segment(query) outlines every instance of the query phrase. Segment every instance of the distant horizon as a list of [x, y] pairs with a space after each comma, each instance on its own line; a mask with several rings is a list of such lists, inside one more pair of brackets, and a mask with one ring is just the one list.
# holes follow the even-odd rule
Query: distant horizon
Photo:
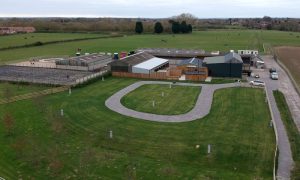
[[288, 18], [300, 18], [300, 13], [299, 9], [300, 5], [300, 1], [296, 0], [214, 0], [216, 1], [202, 0], [148, 0], [141, 1], [135, 0], [90, 0], [86, 1], [78, 0], [28, 0], [24, 1], [16, 0], [2, 0], [0, 8], [0, 17], [5, 18], [15, 17], [18, 18], [40, 18], [45, 17], [80, 18], [99, 18], [103, 17], [122, 18], [154, 18], [152, 19], [168, 18], [183, 13], [188, 13], [192, 14], [200, 19], [239, 18], [260, 18], [264, 16]]
[[[79, 18], [94, 19], [101, 18], [111, 18], [130, 19], [169, 19], [175, 16], [181, 15], [179, 14], [176, 15], [168, 17], [138, 17], [114, 16], [1, 16], [0, 14], [0, 18], [3, 19], [8, 18], [6, 19], [17, 18], [27, 18], [29, 19], [40, 18]], [[198, 19], [255, 19], [260, 18], [260, 19], [266, 16], [276, 19], [284, 19], [288, 18], [293, 19], [300, 19], [300, 17], [274, 17], [266, 15], [265, 15], [261, 17], [206, 17], [202, 18], [194, 16]]]

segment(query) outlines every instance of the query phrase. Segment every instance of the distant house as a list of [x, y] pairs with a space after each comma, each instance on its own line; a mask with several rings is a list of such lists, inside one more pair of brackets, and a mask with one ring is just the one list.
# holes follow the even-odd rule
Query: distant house
[[0, 27], [0, 35], [14, 34], [19, 33], [32, 33], [36, 31], [37, 30], [33, 27]]
[[232, 52], [230, 52], [230, 53], [224, 56], [209, 57], [205, 58], [203, 62], [203, 66], [207, 67], [209, 76], [218, 77], [235, 77], [240, 78], [242, 77], [243, 63], [241, 56], [239, 54]]
[[259, 51], [257, 50], [238, 50], [238, 54], [241, 55], [258, 55], [259, 53]]

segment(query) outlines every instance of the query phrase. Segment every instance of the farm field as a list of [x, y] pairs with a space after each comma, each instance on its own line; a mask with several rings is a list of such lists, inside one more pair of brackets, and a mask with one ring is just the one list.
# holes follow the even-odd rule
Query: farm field
[[[247, 88], [234, 88], [219, 90], [215, 93], [211, 113], [202, 119], [186, 123], [159, 123], [140, 120], [126, 117], [109, 110], [104, 104], [106, 99], [121, 89], [135, 82], [133, 79], [107, 78], [104, 82], [99, 81], [86, 87], [73, 89], [71, 97], [66, 92], [44, 97], [37, 102], [30, 100], [21, 101], [0, 107], [0, 112], [2, 116], [10, 114], [14, 121], [12, 128], [8, 129], [0, 126], [0, 175], [7, 179], [42, 179], [46, 177], [53, 179], [66, 179], [70, 178], [81, 179], [205, 179], [272, 179], [274, 148], [275, 150], [275, 139], [273, 129], [269, 127], [270, 115], [263, 90]], [[212, 149], [211, 154], [207, 154], [207, 144], [211, 144]], [[113, 130], [113, 139], [109, 138], [109, 130]], [[64, 109], [65, 115], [60, 117], [60, 109]], [[200, 145], [199, 150], [194, 147]]]
[[287, 47], [278, 47], [276, 48], [276, 52], [281, 62], [287, 67], [298, 85], [299, 88], [300, 86], [300, 47], [289, 47], [285, 46]]
[[47, 88], [51, 88], [50, 87], [35, 85], [27, 85], [19, 84], [4, 83], [0, 83], [0, 99], [3, 99], [8, 96], [12, 97], [15, 96], [23, 94], [32, 93], [30, 92], [35, 92], [47, 89]]
[[[144, 85], [128, 94], [121, 99], [121, 103], [128, 108], [131, 109], [142, 112], [152, 113], [153, 114], [170, 115], [183, 114], [189, 112], [194, 106], [197, 100], [198, 96], [200, 92], [200, 87], [180, 86], [174, 86], [173, 85], [171, 89], [168, 85]], [[153, 107], [153, 100], [155, 103], [155, 107]]]
[[263, 44], [275, 46], [284, 44], [285, 45], [293, 45], [300, 46], [300, 42], [299, 39], [300, 33], [294, 33], [274, 31], [243, 30], [217, 30], [215, 31], [196, 31], [191, 34], [181, 35], [164, 34], [160, 35], [149, 34], [139, 35], [131, 35], [122, 37], [114, 38], [90, 40], [55, 44], [26, 48], [10, 50], [0, 51], [0, 64], [32, 57], [49, 56], [64, 56], [75, 55], [77, 48], [81, 48], [83, 52], [117, 52], [134, 50], [138, 48], [175, 48], [198, 49], [203, 49], [207, 51], [213, 51], [217, 50], [224, 51], [243, 49], [258, 49], [263, 53]]
[[31, 44], [38, 42], [43, 42], [41, 43], [56, 41], [68, 40], [77, 39], [89, 38], [105, 36], [102, 34], [97, 34], [77, 33], [31, 33], [29, 34], [21, 34], [5, 36], [0, 36], [0, 49], [15, 46], [19, 46]]

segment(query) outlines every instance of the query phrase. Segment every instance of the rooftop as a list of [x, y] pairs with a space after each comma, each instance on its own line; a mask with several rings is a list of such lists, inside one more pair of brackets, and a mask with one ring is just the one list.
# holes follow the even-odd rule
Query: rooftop
[[224, 56], [208, 57], [205, 58], [203, 62], [207, 64], [211, 64], [224, 63], [243, 63], [241, 56], [236, 53], [232, 52], [230, 53], [229, 53]]
[[130, 56], [128, 56], [119, 60], [115, 61], [113, 61], [113, 63], [116, 62], [120, 62], [132, 65], [133, 66], [141, 63], [150, 59], [155, 58], [153, 55], [143, 52], [139, 52], [139, 53], [134, 54]]
[[155, 56], [159, 56], [178, 57], [193, 57], [202, 56], [206, 54], [206, 52], [205, 51], [200, 49], [196, 50], [190, 49], [178, 49], [160, 48], [144, 48], [142, 49], [138, 49], [137, 52], [146, 52]]
[[192, 58], [190, 59], [182, 60], [179, 64], [179, 66], [187, 65], [198, 66], [200, 66], [198, 67], [202, 66], [202, 60], [197, 58]]
[[167, 63], [169, 62], [168, 60], [155, 57], [153, 58], [152, 58], [146, 61], [141, 63], [134, 66], [135, 68], [139, 68], [144, 69], [151, 70], [157, 67]]

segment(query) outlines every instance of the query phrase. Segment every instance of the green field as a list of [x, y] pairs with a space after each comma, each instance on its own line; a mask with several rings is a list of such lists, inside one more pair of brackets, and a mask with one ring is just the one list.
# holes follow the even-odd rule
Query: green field
[[7, 96], [11, 97], [23, 94], [40, 91], [49, 88], [51, 87], [49, 87], [34, 85], [13, 84], [9, 83], [0, 83], [0, 99], [8, 98], [7, 97]]
[[[258, 49], [263, 53], [263, 44], [275, 46], [278, 45], [293, 45], [300, 46], [300, 38], [299, 40], [300, 33], [296, 33], [273, 31], [243, 30], [218, 30], [216, 31], [196, 31], [191, 34], [181, 35], [164, 34], [160, 35], [149, 34], [141, 35], [133, 35], [116, 38], [100, 39], [65, 43], [53, 44], [36, 47], [0, 51], [0, 63], [6, 63], [10, 61], [24, 59], [32, 57], [49, 56], [64, 56], [75, 55], [77, 48], [81, 48], [83, 52], [117, 52], [134, 50], [138, 48], [174, 48], [197, 49], [203, 49], [209, 51], [217, 50], [224, 51], [243, 49]], [[18, 43], [18, 40], [10, 42], [13, 44]], [[6, 38], [4, 37], [0, 37], [0, 47], [2, 43], [1, 38]], [[86, 36], [84, 33], [82, 36]]]
[[[118, 179], [268, 179], [272, 179], [273, 159], [275, 144], [275, 139], [273, 129], [269, 127], [270, 116], [268, 107], [265, 101], [265, 96], [262, 89], [234, 88], [219, 90], [215, 93], [211, 113], [202, 119], [186, 123], [159, 123], [140, 120], [123, 116], [108, 109], [104, 104], [106, 99], [121, 89], [137, 81], [132, 79], [108, 78], [105, 82], [99, 81], [86, 87], [73, 89], [71, 97], [66, 92], [48, 96], [35, 100], [27, 100], [0, 106], [0, 117], [10, 114], [15, 122], [9, 132], [1, 122], [0, 129], [0, 175], [7, 179]], [[212, 144], [212, 153], [207, 155], [207, 144]], [[62, 107], [65, 112], [65, 117], [60, 117], [59, 112]], [[109, 139], [109, 130], [113, 131], [113, 139]], [[199, 150], [194, 147], [200, 145]]]
[[31, 33], [29, 34], [21, 34], [6, 36], [0, 36], [0, 48], [5, 48], [15, 46], [20, 46], [32, 44], [38, 42], [47, 43], [45, 42], [60, 41], [65, 40], [80, 39], [87, 38], [100, 37], [104, 35], [98, 34], [76, 33]]
[[[144, 85], [124, 96], [121, 100], [121, 103], [125, 106], [131, 109], [138, 111], [150, 113], [154, 114], [169, 115], [183, 114], [189, 112], [194, 106], [197, 100], [198, 96], [200, 92], [200, 87], [178, 86], [173, 86], [170, 89], [169, 85]], [[155, 105], [153, 108], [153, 101], [155, 101]]]

